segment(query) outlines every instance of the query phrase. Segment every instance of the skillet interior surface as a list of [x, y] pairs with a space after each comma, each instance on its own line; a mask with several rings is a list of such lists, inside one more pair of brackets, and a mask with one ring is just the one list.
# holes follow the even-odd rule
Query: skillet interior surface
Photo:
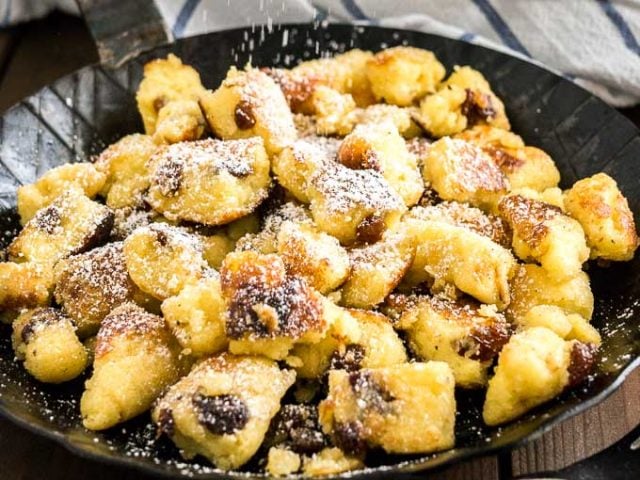
[[[198, 69], [207, 88], [217, 87], [230, 65], [291, 66], [300, 61], [353, 48], [376, 50], [402, 44], [431, 49], [448, 68], [468, 64], [482, 72], [505, 103], [514, 131], [522, 135], [526, 143], [542, 148], [555, 159], [566, 187], [579, 179], [603, 170], [615, 178], [634, 212], [636, 223], [640, 225], [640, 131], [619, 113], [576, 85], [533, 64], [479, 46], [423, 33], [375, 27], [292, 25], [269, 30], [258, 27], [232, 30], [188, 38], [150, 52], [111, 72], [97, 66], [87, 67], [48, 86], [7, 111], [0, 120], [0, 237], [3, 247], [17, 231], [15, 188], [33, 181], [50, 168], [68, 162], [87, 160], [122, 135], [143, 130], [134, 99], [145, 61], [173, 52]], [[458, 392], [457, 448], [430, 456], [396, 457], [374, 453], [367, 459], [370, 469], [341, 476], [377, 478], [407, 475], [472, 456], [485, 454], [537, 437], [559, 421], [582, 411], [608, 396], [640, 361], [640, 255], [634, 261], [605, 269], [588, 265], [596, 301], [593, 323], [604, 335], [597, 371], [585, 386], [545, 405], [504, 428], [488, 428], [481, 423], [482, 393]], [[147, 414], [101, 434], [89, 432], [81, 427], [78, 402], [84, 377], [63, 386], [42, 385], [32, 379], [14, 359], [7, 326], [0, 327], [0, 413], [38, 433], [53, 438], [80, 455], [167, 475], [189, 474], [200, 478], [254, 477], [257, 466], [254, 462], [244, 473], [226, 474], [210, 467], [205, 461], [184, 462], [169, 441], [157, 440]]]

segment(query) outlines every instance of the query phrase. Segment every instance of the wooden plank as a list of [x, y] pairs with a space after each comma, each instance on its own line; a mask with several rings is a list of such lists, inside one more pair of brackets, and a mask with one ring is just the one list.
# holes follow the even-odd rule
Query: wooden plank
[[151, 480], [155, 478], [135, 471], [106, 465], [78, 457], [52, 441], [32, 434], [4, 419], [0, 419], [0, 477], [4, 480], [27, 480], [36, 479], [59, 480], [78, 480], [90, 478], [94, 480], [111, 480], [115, 478], [122, 480]]
[[497, 480], [499, 476], [498, 456], [491, 456], [489, 457], [483, 457], [458, 464], [436, 472], [424, 475], [425, 480]]
[[616, 442], [640, 423], [640, 368], [630, 375], [622, 387], [606, 400], [583, 414], [568, 420], [544, 435], [540, 439], [512, 452], [513, 476], [560, 469], [591, 456]]

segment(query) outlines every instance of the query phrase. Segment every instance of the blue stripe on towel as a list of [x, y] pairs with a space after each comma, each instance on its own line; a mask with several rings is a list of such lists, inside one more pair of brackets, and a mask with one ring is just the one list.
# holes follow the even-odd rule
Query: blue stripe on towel
[[622, 15], [609, 0], [597, 0], [602, 9], [607, 16], [619, 32], [627, 48], [637, 55], [640, 55], [640, 46], [629, 26]]
[[488, 0], [472, 0], [475, 4], [482, 12], [492, 27], [501, 38], [505, 45], [527, 56], [531, 56], [528, 51], [515, 35], [506, 22], [489, 2]]
[[174, 37], [178, 38], [182, 36], [187, 24], [191, 18], [196, 8], [200, 4], [201, 0], [186, 0], [179, 12], [176, 21], [172, 30]]
[[371, 20], [357, 4], [355, 0], [342, 0], [342, 4], [344, 7], [354, 19], [359, 20]]
[[314, 9], [314, 16], [313, 21], [316, 22], [321, 22], [325, 20], [329, 17], [329, 11], [318, 5], [314, 2], [311, 2], [311, 5]]

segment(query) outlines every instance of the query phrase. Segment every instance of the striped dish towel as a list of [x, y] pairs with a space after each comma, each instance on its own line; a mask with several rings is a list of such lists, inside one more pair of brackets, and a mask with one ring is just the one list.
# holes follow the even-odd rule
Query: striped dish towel
[[[321, 20], [370, 24], [424, 31], [504, 50], [547, 66], [571, 79], [617, 107], [632, 106], [640, 102], [640, 0], [317, 0], [156, 0], [161, 13], [177, 38], [220, 29], [259, 24]], [[73, 0], [0, 0], [0, 21], [6, 24], [45, 12], [47, 6], [62, 5], [69, 9], [74, 9]]]

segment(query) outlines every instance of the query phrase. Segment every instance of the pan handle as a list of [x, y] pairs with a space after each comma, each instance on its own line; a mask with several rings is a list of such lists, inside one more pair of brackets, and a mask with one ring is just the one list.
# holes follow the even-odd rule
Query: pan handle
[[160, 13], [154, 0], [121, 0], [117, 1], [109, 0], [76, 0], [80, 10], [96, 43], [97, 48], [101, 63], [109, 67], [115, 68], [142, 52], [163, 44], [173, 41], [173, 35], [166, 25]]

